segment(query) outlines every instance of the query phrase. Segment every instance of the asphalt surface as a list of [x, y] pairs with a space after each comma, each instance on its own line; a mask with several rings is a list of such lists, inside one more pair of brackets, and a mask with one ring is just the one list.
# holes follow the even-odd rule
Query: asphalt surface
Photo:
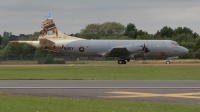
[[194, 81], [164, 80], [155, 80], [151, 81], [145, 80], [135, 81], [131, 80], [120, 80], [122, 81], [116, 80], [0, 80], [0, 93], [12, 94], [17, 95], [31, 95], [35, 96], [54, 97], [80, 98], [89, 99], [99, 99], [118, 100], [141, 101], [159, 102], [170, 103], [174, 103], [195, 104], [200, 105], [200, 81]]

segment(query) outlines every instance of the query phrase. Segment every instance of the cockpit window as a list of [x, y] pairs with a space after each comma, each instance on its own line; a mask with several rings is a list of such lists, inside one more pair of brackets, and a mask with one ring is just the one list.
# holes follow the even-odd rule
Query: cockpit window
[[178, 46], [180, 45], [176, 42], [172, 42], [172, 44], [170, 45], [174, 46]]

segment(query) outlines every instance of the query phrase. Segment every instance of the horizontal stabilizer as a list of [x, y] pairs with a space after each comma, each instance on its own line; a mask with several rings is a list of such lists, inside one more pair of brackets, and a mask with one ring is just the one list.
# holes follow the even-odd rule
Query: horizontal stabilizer
[[55, 42], [52, 41], [48, 39], [44, 38], [40, 38], [39, 40], [39, 44], [46, 45], [55, 45]]
[[37, 48], [39, 48], [39, 46], [40, 46], [38, 41], [10, 41], [10, 43], [19, 44], [28, 44]]
[[19, 41], [10, 41], [10, 43], [19, 43]]

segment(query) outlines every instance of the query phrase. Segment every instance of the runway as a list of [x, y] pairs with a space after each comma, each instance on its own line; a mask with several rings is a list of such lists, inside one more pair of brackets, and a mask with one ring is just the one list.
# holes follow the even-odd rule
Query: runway
[[0, 80], [0, 93], [10, 94], [17, 95], [31, 95], [35, 96], [56, 97], [78, 98], [91, 99], [99, 99], [118, 100], [141, 101], [159, 102], [170, 103], [183, 103], [196, 104], [200, 105], [200, 81], [195, 81], [187, 80], [189, 81], [171, 80], [151, 80], [153, 81], [145, 80], [119, 80], [64, 80]]

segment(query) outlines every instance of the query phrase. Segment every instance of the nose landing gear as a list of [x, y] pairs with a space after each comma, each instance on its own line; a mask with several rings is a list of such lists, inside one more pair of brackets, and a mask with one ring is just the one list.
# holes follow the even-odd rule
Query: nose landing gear
[[168, 60], [167, 59], [166, 64], [170, 64], [170, 61]]

